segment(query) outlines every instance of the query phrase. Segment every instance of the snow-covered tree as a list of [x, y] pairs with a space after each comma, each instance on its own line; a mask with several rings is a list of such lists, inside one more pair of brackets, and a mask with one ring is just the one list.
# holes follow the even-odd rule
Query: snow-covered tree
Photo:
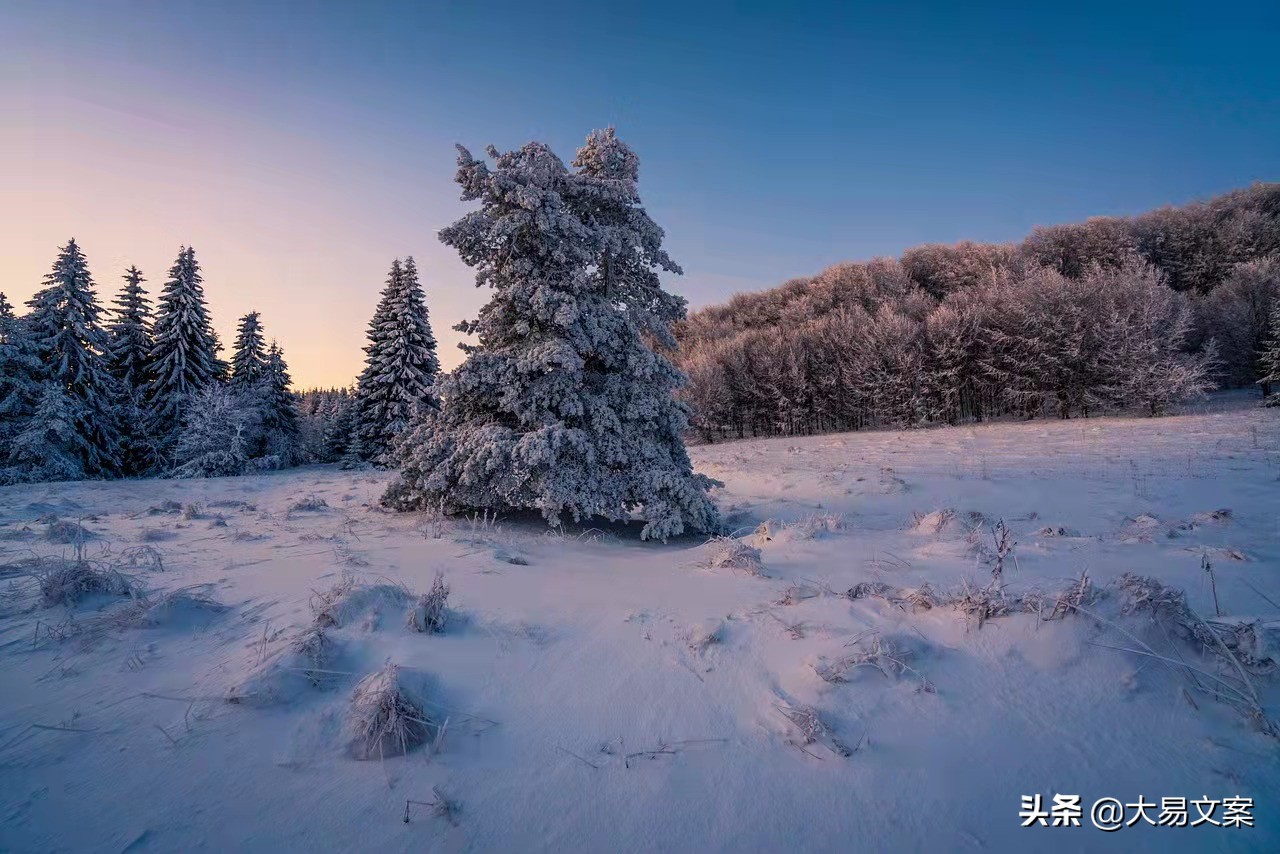
[[359, 377], [355, 401], [356, 411], [357, 452], [367, 461], [382, 465], [394, 439], [404, 432], [421, 406], [434, 407], [431, 391], [439, 366], [424, 296], [413, 258], [409, 257], [402, 267], [398, 259], [393, 262], [384, 290], [368, 330], [369, 343], [365, 347], [366, 365]]
[[1210, 376], [1215, 367], [1216, 345], [1212, 342], [1198, 353], [1187, 352], [1186, 344], [1191, 325], [1191, 314], [1187, 296], [1164, 285], [1154, 268], [1144, 265], [1128, 265], [1117, 270], [1095, 269], [1088, 278], [1094, 278], [1111, 305], [1100, 325], [1102, 329], [1098, 360], [1105, 374], [1098, 389], [1118, 408], [1134, 408], [1151, 417], [1166, 414], [1175, 402], [1201, 396], [1213, 386]]
[[169, 441], [182, 424], [182, 413], [190, 395], [217, 381], [225, 372], [225, 364], [217, 357], [218, 341], [213, 331], [205, 299], [201, 273], [192, 248], [182, 247], [160, 296], [154, 330], [155, 343], [151, 353], [148, 397], [154, 420], [153, 433], [163, 441]]
[[124, 286], [113, 302], [112, 318], [107, 327], [106, 367], [117, 382], [120, 392], [119, 402], [121, 443], [121, 470], [124, 475], [143, 474], [158, 463], [157, 451], [147, 429], [149, 421], [146, 397], [148, 367], [153, 341], [150, 302], [141, 284], [145, 280], [136, 266], [131, 266], [124, 274]]
[[256, 468], [251, 458], [254, 439], [260, 429], [256, 407], [246, 406], [243, 396], [220, 384], [208, 384], [191, 395], [187, 405], [183, 409], [183, 421], [176, 440], [173, 456], [174, 464], [167, 475], [180, 478], [230, 476], [245, 474]]
[[141, 390], [146, 386], [147, 366], [153, 344], [150, 302], [141, 282], [146, 281], [136, 266], [131, 266], [123, 276], [125, 284], [113, 303], [113, 317], [107, 326], [108, 339], [106, 357], [107, 368], [126, 390]]
[[83, 252], [73, 239], [60, 249], [51, 271], [44, 279], [45, 286], [27, 302], [31, 312], [23, 319], [42, 367], [42, 378], [59, 386], [67, 397], [67, 415], [81, 440], [75, 443], [84, 474], [90, 477], [110, 476], [118, 473], [121, 465], [118, 414], [115, 407], [120, 393], [104, 362], [108, 339], [99, 321], [100, 311], [92, 278]]
[[267, 363], [267, 352], [259, 312], [254, 311], [247, 314], [240, 319], [237, 329], [237, 336], [234, 344], [230, 366], [231, 373], [230, 380], [232, 387], [241, 390], [256, 387], [265, 376]]
[[61, 383], [51, 381], [43, 384], [34, 410], [9, 442], [6, 464], [0, 467], [0, 482], [36, 482], [83, 479], [86, 475], [84, 460], [92, 457], [92, 450], [80, 424], [80, 407]]
[[289, 465], [294, 462], [299, 452], [300, 431], [296, 397], [290, 389], [291, 380], [282, 350], [274, 339], [267, 350], [259, 394], [262, 429], [265, 437], [267, 454], [277, 458], [281, 465]]
[[537, 508], [552, 525], [563, 518], [645, 519], [642, 536], [665, 539], [688, 529], [707, 531], [718, 528], [718, 514], [707, 494], [715, 481], [694, 473], [681, 439], [688, 410], [672, 396], [683, 378], [667, 359], [644, 344], [645, 333], [660, 343], [669, 340], [669, 324], [683, 315], [683, 302], [662, 291], [656, 271], [679, 271], [661, 248], [662, 232], [643, 210], [636, 188], [638, 158], [609, 131], [591, 135], [572, 173], [548, 147], [536, 142], [504, 154], [490, 148], [494, 169], [459, 146], [458, 181], [463, 200], [479, 202], [479, 208], [441, 231], [441, 239], [477, 270], [476, 284], [493, 288], [493, 297], [476, 319], [457, 327], [479, 338], [463, 365], [441, 382], [441, 409], [428, 412], [398, 446], [403, 478], [389, 489], [383, 501], [396, 508]]
[[1268, 406], [1280, 406], [1280, 395], [1271, 394], [1271, 385], [1280, 383], [1280, 294], [1272, 300], [1270, 315], [1270, 335], [1264, 344], [1259, 362], [1262, 375], [1258, 381], [1262, 385], [1264, 397]]
[[[42, 392], [39, 382], [41, 367], [36, 351], [23, 319], [15, 316], [12, 305], [0, 292], [0, 448], [8, 447], [11, 439], [34, 410]], [[5, 463], [4, 455], [0, 451], [0, 467]]]

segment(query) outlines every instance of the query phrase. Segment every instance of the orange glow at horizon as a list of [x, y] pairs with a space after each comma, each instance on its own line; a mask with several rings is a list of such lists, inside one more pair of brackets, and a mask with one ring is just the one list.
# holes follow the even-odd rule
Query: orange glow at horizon
[[322, 134], [306, 135], [244, 119], [228, 110], [150, 90], [122, 100], [117, 91], [96, 91], [82, 79], [75, 87], [27, 81], [21, 88], [0, 88], [4, 150], [0, 171], [5, 203], [0, 208], [0, 289], [18, 309], [39, 288], [61, 245], [74, 236], [85, 250], [104, 309], [118, 292], [124, 270], [133, 263], [142, 269], [153, 305], [181, 244], [195, 247], [215, 328], [229, 350], [238, 318], [251, 310], [260, 311], [267, 336], [281, 342], [297, 389], [349, 385], [362, 367], [365, 332], [393, 257], [416, 256], [444, 368], [462, 361], [452, 324], [473, 314], [486, 296], [473, 287], [471, 274], [435, 236], [436, 229], [456, 217], [461, 205], [451, 184], [453, 149], [431, 145], [429, 165], [422, 151], [407, 166], [373, 162], [357, 153], [336, 150]]

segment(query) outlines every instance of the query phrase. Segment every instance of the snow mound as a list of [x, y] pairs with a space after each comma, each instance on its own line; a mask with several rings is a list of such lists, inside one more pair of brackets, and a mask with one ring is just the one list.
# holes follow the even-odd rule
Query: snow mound
[[1232, 510], [1228, 508], [1221, 508], [1216, 510], [1194, 513], [1191, 518], [1191, 523], [1193, 527], [1209, 525], [1223, 525], [1230, 524], [1232, 517]]
[[346, 725], [350, 740], [350, 751], [353, 758], [360, 760], [378, 759], [405, 754], [439, 734], [442, 727], [423, 711], [423, 687], [413, 673], [406, 675], [398, 665], [388, 664], [380, 670], [366, 676], [355, 688], [347, 715]]
[[1033, 532], [1033, 536], [1047, 538], [1077, 538], [1081, 536], [1080, 532], [1073, 528], [1062, 526], [1044, 526]]
[[769, 542], [786, 543], [811, 540], [841, 532], [846, 528], [843, 516], [836, 513], [822, 512], [810, 515], [794, 521], [784, 522], [769, 520], [762, 523], [754, 532], [753, 540], [758, 546]]
[[703, 565], [713, 569], [727, 569], [756, 576], [764, 576], [762, 557], [760, 549], [750, 546], [741, 540], [729, 537], [717, 537], [710, 542], [711, 551]]
[[915, 514], [909, 531], [916, 534], [932, 536], [968, 536], [977, 528], [986, 523], [986, 516], [974, 510], [963, 514], [952, 508], [941, 508], [923, 515]]
[[47, 542], [57, 544], [78, 544], [94, 538], [96, 536], [93, 532], [76, 522], [54, 519], [48, 522], [43, 538]]
[[385, 615], [389, 613], [405, 613], [413, 599], [412, 593], [405, 587], [391, 583], [361, 584], [348, 577], [325, 592], [314, 594], [310, 603], [315, 623], [318, 628], [345, 628], [358, 626], [365, 631], [373, 631], [379, 628]]
[[249, 656], [243, 666], [246, 672], [244, 677], [232, 683], [224, 694], [228, 702], [260, 707], [291, 703], [310, 691], [330, 685], [334, 678], [339, 649], [336, 641], [321, 628], [311, 627], [274, 641], [268, 638], [250, 643], [246, 648]]

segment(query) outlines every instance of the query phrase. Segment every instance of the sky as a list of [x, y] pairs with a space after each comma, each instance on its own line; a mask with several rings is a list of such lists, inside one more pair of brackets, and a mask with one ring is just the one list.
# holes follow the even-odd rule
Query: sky
[[104, 301], [114, 297], [128, 264], [141, 267], [154, 297], [182, 244], [194, 245], [217, 329], [229, 344], [238, 317], [253, 309], [284, 348], [297, 387], [346, 385], [361, 369], [365, 331], [392, 259], [412, 254], [418, 261], [444, 368], [462, 361], [453, 324], [472, 316], [487, 297], [436, 232], [466, 211], [453, 182], [457, 144], [510, 149], [534, 138], [549, 143], [567, 163], [590, 129], [612, 125], [641, 157], [641, 194], [686, 275], [664, 280], [695, 307], [813, 273], [837, 261], [895, 255], [920, 242], [1015, 241], [1036, 226], [1188, 202], [1280, 175], [1280, 3], [1098, 3], [620, 2], [249, 2], [0, 0], [0, 288], [15, 304], [30, 297], [68, 237], [82, 244]]

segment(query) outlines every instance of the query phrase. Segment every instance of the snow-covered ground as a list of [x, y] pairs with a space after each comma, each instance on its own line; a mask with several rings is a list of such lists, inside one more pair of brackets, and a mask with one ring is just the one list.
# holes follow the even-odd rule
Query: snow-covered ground
[[[762, 576], [724, 542], [641, 543], [624, 528], [553, 533], [531, 519], [441, 519], [381, 512], [376, 505], [388, 475], [317, 468], [225, 480], [53, 484], [0, 488], [0, 846], [1, 851], [410, 851], [1280, 850], [1280, 749], [1244, 714], [1234, 667], [1144, 611], [1120, 614], [1132, 597], [1109, 585], [1128, 571], [1181, 587], [1200, 616], [1215, 614], [1207, 554], [1223, 614], [1276, 620], [1280, 610], [1280, 435], [1275, 412], [1233, 405], [1160, 420], [1076, 420], [736, 442], [692, 449], [697, 468], [725, 482], [715, 496], [746, 546], [758, 548]], [[353, 759], [350, 711], [357, 681], [394, 662], [433, 742], [403, 755]], [[1130, 826], [1108, 834], [1091, 827], [1088, 808], [1101, 797], [1136, 800], [1253, 798], [1254, 828]], [[73, 608], [42, 605], [30, 576], [75, 553], [52, 517], [87, 528], [84, 557], [135, 576], [147, 598], [91, 596]], [[1003, 563], [1007, 602], [1038, 601], [1017, 613], [982, 620], [947, 600], [968, 580], [972, 591], [991, 582], [999, 519], [1017, 541]], [[1080, 795], [1084, 827], [1021, 827], [1022, 795]], [[417, 633], [407, 625], [411, 592], [425, 594], [440, 571], [452, 590], [444, 634]], [[1247, 679], [1270, 715], [1280, 715], [1280, 680], [1259, 651]], [[1102, 598], [1081, 600], [1104, 624], [1058, 603], [1085, 570]], [[826, 731], [803, 734], [806, 710], [815, 711]], [[1192, 668], [1123, 650], [1142, 646]]]

